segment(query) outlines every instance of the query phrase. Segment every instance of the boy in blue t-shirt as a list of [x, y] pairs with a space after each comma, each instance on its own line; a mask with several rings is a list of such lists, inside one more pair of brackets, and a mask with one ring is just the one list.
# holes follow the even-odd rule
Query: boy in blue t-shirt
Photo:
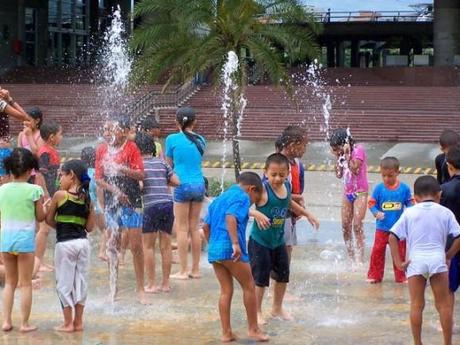
[[246, 246], [246, 230], [249, 214], [250, 205], [261, 198], [262, 190], [261, 178], [253, 172], [244, 172], [238, 176], [238, 184], [234, 185], [218, 197], [210, 204], [203, 228], [205, 235], [209, 242], [208, 251], [208, 260], [213, 266], [217, 278], [221, 287], [221, 293], [219, 303], [219, 310], [223, 333], [221, 338], [222, 342], [233, 342], [236, 338], [232, 331], [230, 321], [230, 310], [233, 291], [233, 276], [237, 279], [243, 290], [244, 301], [248, 322], [248, 333], [250, 337], [258, 341], [267, 341], [268, 337], [262, 333], [258, 326], [254, 281], [251, 274]]
[[[395, 224], [402, 214], [405, 207], [412, 206], [414, 202], [411, 193], [409, 186], [400, 182], [398, 178], [399, 172], [399, 162], [397, 158], [393, 157], [384, 157], [380, 163], [380, 167], [383, 183], [378, 184], [375, 188], [369, 201], [369, 208], [376, 219], [376, 230], [374, 243], [371, 255], [367, 281], [372, 284], [381, 282], [384, 276], [385, 254], [391, 227]], [[406, 281], [405, 272], [400, 270], [393, 264], [395, 279], [396, 283], [402, 283]], [[406, 248], [406, 241], [399, 241], [399, 251], [401, 258], [405, 258]]]

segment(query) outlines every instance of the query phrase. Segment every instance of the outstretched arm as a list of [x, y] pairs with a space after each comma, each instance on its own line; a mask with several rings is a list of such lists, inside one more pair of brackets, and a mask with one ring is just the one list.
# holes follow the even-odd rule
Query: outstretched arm
[[310, 212], [301, 206], [296, 202], [293, 200], [291, 200], [290, 205], [291, 210], [296, 214], [301, 215], [306, 217], [309, 222], [316, 230], [319, 228], [320, 224], [319, 220]]
[[398, 244], [399, 240], [396, 235], [390, 232], [389, 240], [389, 244], [393, 261], [396, 267], [403, 271], [405, 271], [410, 262], [411, 261], [402, 261], [402, 260], [399, 253], [399, 248]]

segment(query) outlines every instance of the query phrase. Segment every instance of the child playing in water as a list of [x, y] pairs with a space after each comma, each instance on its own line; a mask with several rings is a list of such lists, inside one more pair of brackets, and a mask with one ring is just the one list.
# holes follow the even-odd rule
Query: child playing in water
[[[367, 158], [363, 146], [356, 144], [348, 129], [339, 128], [335, 130], [330, 139], [330, 144], [333, 154], [337, 157], [336, 170], [336, 177], [344, 180], [344, 194], [342, 200], [342, 227], [343, 235], [349, 258], [352, 262], [362, 266], [364, 262], [364, 238], [363, 221], [366, 211], [368, 190], [367, 171]], [[353, 245], [353, 233], [356, 241], [356, 246]], [[357, 251], [357, 255], [355, 255], [355, 246]]]
[[[172, 170], [162, 159], [155, 157], [155, 142], [151, 136], [140, 131], [136, 136], [136, 144], [140, 150], [143, 158], [144, 168], [144, 184], [142, 192], [142, 196], [144, 209], [143, 220], [143, 244], [145, 268], [147, 273], [148, 281], [145, 291], [146, 293], [166, 292], [170, 291], [169, 277], [171, 269], [172, 257], [171, 240], [171, 236], [174, 219], [173, 206], [173, 200], [168, 186], [178, 186], [179, 180]], [[155, 280], [155, 258], [154, 254], [155, 242], [159, 236], [160, 249], [162, 261], [162, 281], [161, 288], [157, 288]]]
[[209, 211], [205, 221], [204, 228], [205, 237], [209, 240], [208, 255], [208, 260], [212, 265], [221, 288], [221, 293], [219, 301], [219, 311], [222, 329], [222, 342], [230, 342], [237, 339], [232, 330], [230, 320], [230, 310], [233, 293], [233, 278], [237, 279], [243, 290], [243, 296], [248, 322], [248, 333], [250, 337], [258, 341], [268, 341], [268, 336], [264, 335], [257, 325], [257, 311], [254, 281], [251, 274], [246, 246], [246, 230], [249, 214], [249, 209], [251, 204], [260, 200], [263, 188], [259, 175], [252, 172], [244, 172], [238, 176], [238, 184], [234, 185], [214, 200], [209, 207]]
[[29, 320], [32, 302], [32, 278], [34, 266], [35, 237], [36, 221], [42, 221], [46, 218], [43, 206], [43, 192], [41, 187], [28, 183], [32, 170], [38, 168], [38, 162], [29, 150], [21, 148], [15, 148], [9, 157], [4, 159], [4, 163], [7, 173], [12, 174], [12, 181], [0, 187], [0, 211], [1, 225], [0, 248], [6, 273], [3, 300], [3, 313], [4, 321], [1, 329], [6, 332], [12, 330], [13, 326], [11, 317], [16, 287], [20, 285], [21, 295], [21, 324], [20, 331], [27, 332], [36, 330], [35, 326], [29, 325]]
[[314, 221], [309, 213], [293, 200], [290, 184], [287, 180], [289, 175], [289, 160], [279, 152], [269, 156], [266, 161], [264, 170], [267, 180], [263, 182], [263, 192], [261, 198], [256, 203], [256, 212], [261, 213], [270, 220], [270, 226], [266, 229], [260, 226], [258, 221], [254, 222], [251, 232], [248, 247], [252, 272], [256, 286], [256, 291], [258, 318], [260, 325], [265, 323], [261, 310], [265, 288], [269, 286], [270, 275], [276, 282], [274, 290], [274, 297], [271, 315], [287, 320], [293, 320], [282, 304], [289, 279], [289, 261], [284, 236], [284, 226], [286, 216], [289, 209], [299, 216], [305, 216], [314, 226]]
[[88, 168], [88, 175], [91, 179], [89, 187], [89, 191], [92, 203], [95, 213], [96, 225], [100, 231], [100, 235], [99, 248], [98, 258], [104, 261], [108, 260], [106, 253], [106, 241], [105, 224], [104, 215], [99, 201], [98, 194], [97, 185], [94, 178], [95, 172], [95, 158], [96, 152], [93, 147], [86, 147], [82, 150], [80, 159], [85, 163]]
[[456, 132], [452, 130], [448, 129], [449, 130], [444, 130], [441, 134], [439, 138], [439, 142], [442, 153], [436, 156], [435, 161], [435, 165], [437, 173], [437, 179], [439, 184], [442, 184], [448, 181], [450, 177], [447, 165], [446, 156], [450, 148], [460, 145], [460, 135]]
[[38, 107], [33, 107], [26, 112], [30, 116], [31, 120], [24, 122], [24, 129], [19, 133], [17, 141], [18, 147], [22, 147], [27, 149], [31, 151], [34, 155], [38, 154], [39, 147], [43, 144], [43, 140], [40, 133], [40, 127], [43, 121], [43, 115], [41, 111]]
[[[144, 168], [141, 153], [133, 141], [128, 140], [130, 129], [130, 119], [123, 115], [118, 115], [105, 122], [104, 129], [104, 136], [108, 141], [97, 147], [96, 154], [95, 170], [96, 181], [99, 187], [104, 190], [104, 208], [106, 215], [106, 225], [110, 235], [108, 243], [109, 268], [117, 276], [118, 268], [117, 248], [119, 251], [121, 234], [119, 230], [127, 231], [132, 254], [139, 302], [147, 305], [144, 288], [144, 263], [142, 241], [142, 216], [141, 211], [142, 203], [139, 183], [144, 177]], [[116, 297], [116, 291], [112, 291], [112, 300]]]
[[[457, 222], [452, 211], [440, 205], [441, 188], [435, 178], [431, 176], [421, 176], [414, 182], [414, 192], [417, 203], [415, 206], [408, 208], [390, 230], [389, 244], [395, 265], [401, 270], [406, 270], [411, 304], [410, 309], [410, 319], [414, 345], [422, 345], [421, 335], [423, 310], [425, 305], [424, 295], [428, 279], [433, 292], [436, 308], [439, 314], [441, 325], [443, 331], [444, 345], [452, 345], [452, 320], [453, 316], [452, 303], [449, 292], [448, 269], [447, 262], [460, 250], [460, 226]], [[398, 240], [407, 240], [407, 258], [404, 262], [400, 256]], [[445, 249], [448, 234], [454, 235], [455, 240], [452, 246], [446, 254]]]
[[157, 122], [153, 116], [148, 116], [144, 119], [143, 119], [140, 125], [140, 129], [150, 135], [154, 139], [155, 143], [156, 153], [156, 157], [158, 157], [162, 159], [165, 159], [161, 143], [160, 144], [161, 127], [159, 123]]
[[[83, 331], [83, 312], [87, 294], [90, 253], [90, 246], [86, 233], [92, 231], [95, 221], [95, 217], [89, 193], [90, 178], [87, 173], [86, 165], [80, 160], [70, 160], [62, 165], [60, 180], [60, 190], [55, 193], [52, 199], [46, 217], [46, 222], [52, 227], [56, 229], [55, 263], [56, 287], [64, 317], [64, 324], [54, 329], [64, 332]], [[74, 308], [74, 316], [71, 314]]]
[[[39, 170], [44, 178], [46, 187], [45, 194], [45, 202], [52, 197], [57, 189], [57, 177], [60, 164], [60, 156], [57, 148], [62, 139], [62, 129], [60, 125], [53, 121], [44, 121], [40, 128], [40, 134], [44, 144], [40, 146], [37, 152], [37, 156], [39, 161]], [[48, 271], [52, 271], [53, 267], [45, 264], [44, 261], [44, 256], [46, 249], [47, 240], [50, 228], [44, 223], [42, 223], [37, 234], [37, 244], [36, 255], [42, 265], [41, 270]]]
[[[376, 230], [374, 243], [371, 255], [367, 281], [370, 283], [380, 283], [384, 275], [386, 246], [388, 242], [389, 235], [389, 231], [399, 218], [403, 212], [405, 207], [413, 206], [413, 200], [409, 186], [399, 181], [398, 177], [399, 173], [399, 162], [397, 158], [393, 157], [384, 157], [380, 163], [380, 169], [383, 182], [376, 186], [368, 203], [369, 209], [376, 219]], [[400, 270], [394, 265], [395, 282], [402, 283], [406, 281], [405, 272]], [[399, 243], [399, 249], [400, 257], [404, 259], [406, 251], [406, 241], [402, 240]]]

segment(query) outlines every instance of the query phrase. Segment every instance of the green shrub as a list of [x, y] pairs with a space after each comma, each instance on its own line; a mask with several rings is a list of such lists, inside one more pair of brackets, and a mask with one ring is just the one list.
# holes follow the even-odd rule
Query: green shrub
[[[211, 197], [216, 197], [220, 195], [221, 193], [221, 183], [220, 179], [212, 178], [208, 178], [208, 195]], [[233, 182], [229, 180], [225, 180], [224, 183], [224, 190], [226, 190], [235, 182]]]

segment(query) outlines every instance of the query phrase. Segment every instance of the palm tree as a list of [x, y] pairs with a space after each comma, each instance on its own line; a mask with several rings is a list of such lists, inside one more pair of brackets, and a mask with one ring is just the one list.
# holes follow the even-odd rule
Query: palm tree
[[302, 62], [317, 55], [319, 49], [314, 38], [320, 29], [319, 24], [315, 23], [312, 16], [298, 0], [142, 0], [135, 6], [135, 16], [141, 19], [142, 24], [135, 30], [131, 43], [132, 47], [140, 52], [135, 68], [135, 75], [141, 76], [151, 83], [166, 79], [166, 86], [172, 83], [180, 83], [191, 79], [198, 73], [214, 71], [214, 83], [218, 84], [219, 72], [225, 63], [228, 51], [234, 51], [240, 63], [238, 71], [235, 76], [237, 88], [232, 92], [231, 113], [233, 158], [236, 177], [241, 169], [237, 131], [237, 121], [240, 105], [239, 101], [248, 82], [247, 63], [249, 56], [274, 85], [281, 84], [290, 89], [291, 79], [286, 67], [287, 63]]

